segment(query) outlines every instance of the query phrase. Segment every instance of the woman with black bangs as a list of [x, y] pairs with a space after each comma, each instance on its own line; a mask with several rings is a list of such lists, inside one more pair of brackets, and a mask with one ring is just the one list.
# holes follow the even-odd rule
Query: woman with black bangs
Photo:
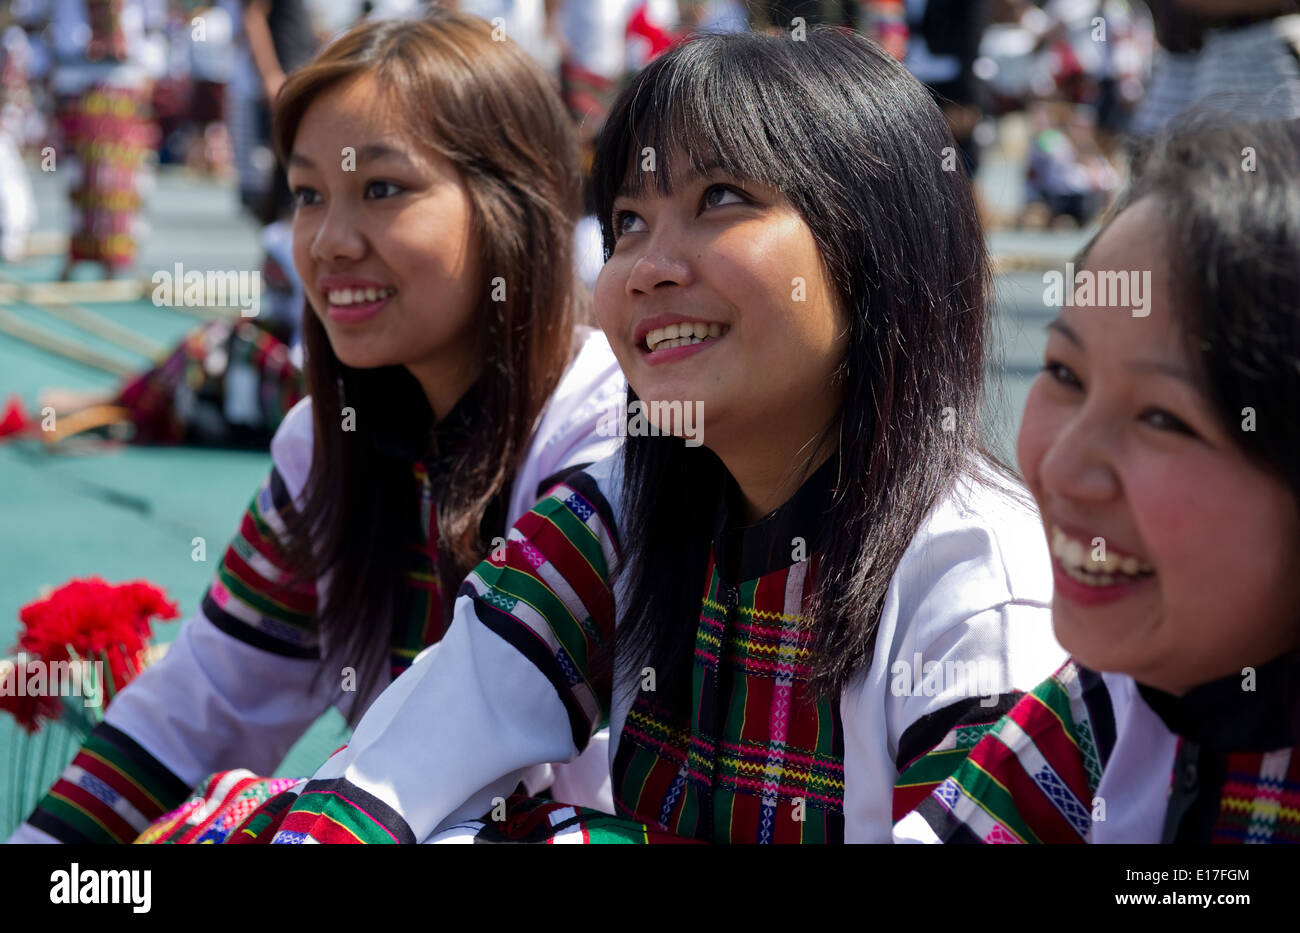
[[[893, 798], [897, 775], [933, 747], [959, 748], [1063, 657], [1047, 629], [1050, 595], [1047, 559], [1032, 509], [978, 443], [988, 284], [985, 251], [967, 178], [942, 168], [951, 137], [925, 90], [888, 56], [862, 37], [814, 29], [805, 42], [755, 34], [698, 38], [654, 61], [622, 95], [599, 141], [593, 175], [607, 258], [595, 291], [597, 314], [632, 388], [624, 452], [574, 475], [512, 528], [506, 553], [488, 558], [465, 580], [446, 639], [392, 686], [360, 723], [352, 743], [323, 766], [280, 823], [276, 841], [441, 841], [455, 838], [805, 842], [888, 841], [891, 820], [946, 775], [933, 767]], [[616, 817], [508, 795], [531, 764], [573, 759], [608, 720]]]

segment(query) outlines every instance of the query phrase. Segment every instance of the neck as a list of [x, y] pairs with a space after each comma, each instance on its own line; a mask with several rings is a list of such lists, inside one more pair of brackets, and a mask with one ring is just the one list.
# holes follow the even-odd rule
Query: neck
[[744, 502], [745, 521], [752, 524], [781, 506], [795, 494], [803, 482], [835, 453], [838, 445], [836, 436], [822, 437], [819, 432], [799, 442], [762, 446], [754, 444], [738, 445], [735, 451], [715, 451], [736, 483]]
[[435, 423], [442, 421], [473, 384], [479, 375], [479, 366], [466, 363], [457, 364], [439, 360], [406, 365], [407, 369], [419, 382], [433, 413]]

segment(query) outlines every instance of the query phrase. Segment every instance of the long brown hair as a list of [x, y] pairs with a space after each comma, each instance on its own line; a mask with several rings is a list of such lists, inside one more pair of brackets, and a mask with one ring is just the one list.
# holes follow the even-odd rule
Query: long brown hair
[[[518, 45], [494, 39], [486, 21], [453, 11], [433, 10], [421, 21], [380, 21], [361, 24], [338, 38], [287, 80], [274, 103], [274, 145], [285, 163], [302, 119], [311, 102], [329, 87], [362, 74], [372, 74], [406, 119], [406, 130], [456, 167], [468, 188], [480, 241], [483, 282], [476, 310], [483, 361], [466, 442], [441, 478], [435, 477], [443, 582], [455, 584], [486, 554], [490, 540], [505, 528], [482, 528], [488, 504], [504, 492], [524, 457], [534, 425], [570, 358], [574, 326], [584, 309], [573, 271], [573, 232], [582, 193], [575, 134], [553, 83]], [[419, 532], [412, 460], [433, 452], [432, 413], [415, 377], [400, 365], [361, 370], [340, 363], [316, 314], [305, 304], [303, 322], [307, 388], [313, 400], [314, 446], [305, 499], [290, 529], [290, 550], [305, 576], [333, 578], [317, 617], [325, 656], [357, 669], [359, 695], [369, 697], [383, 671], [409, 547]], [[355, 410], [355, 430], [341, 430], [344, 407]]]

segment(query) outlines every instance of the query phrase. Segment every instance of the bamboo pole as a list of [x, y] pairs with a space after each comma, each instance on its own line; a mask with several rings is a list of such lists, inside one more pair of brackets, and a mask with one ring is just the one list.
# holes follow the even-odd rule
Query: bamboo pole
[[72, 303], [57, 292], [22, 282], [0, 269], [0, 277], [24, 288], [25, 293], [19, 300], [113, 344], [151, 360], [160, 360], [167, 348], [163, 345], [147, 338], [88, 309]]
[[0, 333], [82, 364], [107, 372], [119, 377], [124, 377], [138, 371], [140, 367], [105, 353], [86, 347], [72, 339], [55, 334], [24, 321], [13, 312], [0, 309]]

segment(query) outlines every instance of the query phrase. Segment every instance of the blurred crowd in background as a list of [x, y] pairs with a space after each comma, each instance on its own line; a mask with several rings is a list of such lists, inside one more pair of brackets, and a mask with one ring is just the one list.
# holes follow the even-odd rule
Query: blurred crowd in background
[[[669, 45], [697, 31], [783, 30], [826, 23], [870, 34], [933, 90], [953, 128], [963, 166], [971, 174], [1011, 126], [1019, 130], [1024, 177], [1023, 208], [1014, 216], [988, 216], [990, 224], [1034, 227], [1087, 225], [1121, 184], [1127, 157], [1174, 115], [1217, 95], [1232, 109], [1276, 117], [1300, 115], [1300, 20], [1294, 0], [646, 0], [459, 0], [455, 5], [501, 24], [502, 31], [553, 71], [588, 147], [622, 81]], [[53, 153], [71, 158], [70, 191], [77, 215], [64, 276], [80, 261], [100, 262], [109, 277], [130, 266], [142, 230], [140, 203], [153, 164], [174, 165], [236, 181], [242, 204], [270, 228], [286, 215], [290, 203], [269, 144], [269, 103], [286, 76], [334, 35], [363, 17], [419, 17], [427, 0], [59, 0], [12, 0], [0, 19], [0, 256], [15, 261], [36, 218], [21, 162]]]

